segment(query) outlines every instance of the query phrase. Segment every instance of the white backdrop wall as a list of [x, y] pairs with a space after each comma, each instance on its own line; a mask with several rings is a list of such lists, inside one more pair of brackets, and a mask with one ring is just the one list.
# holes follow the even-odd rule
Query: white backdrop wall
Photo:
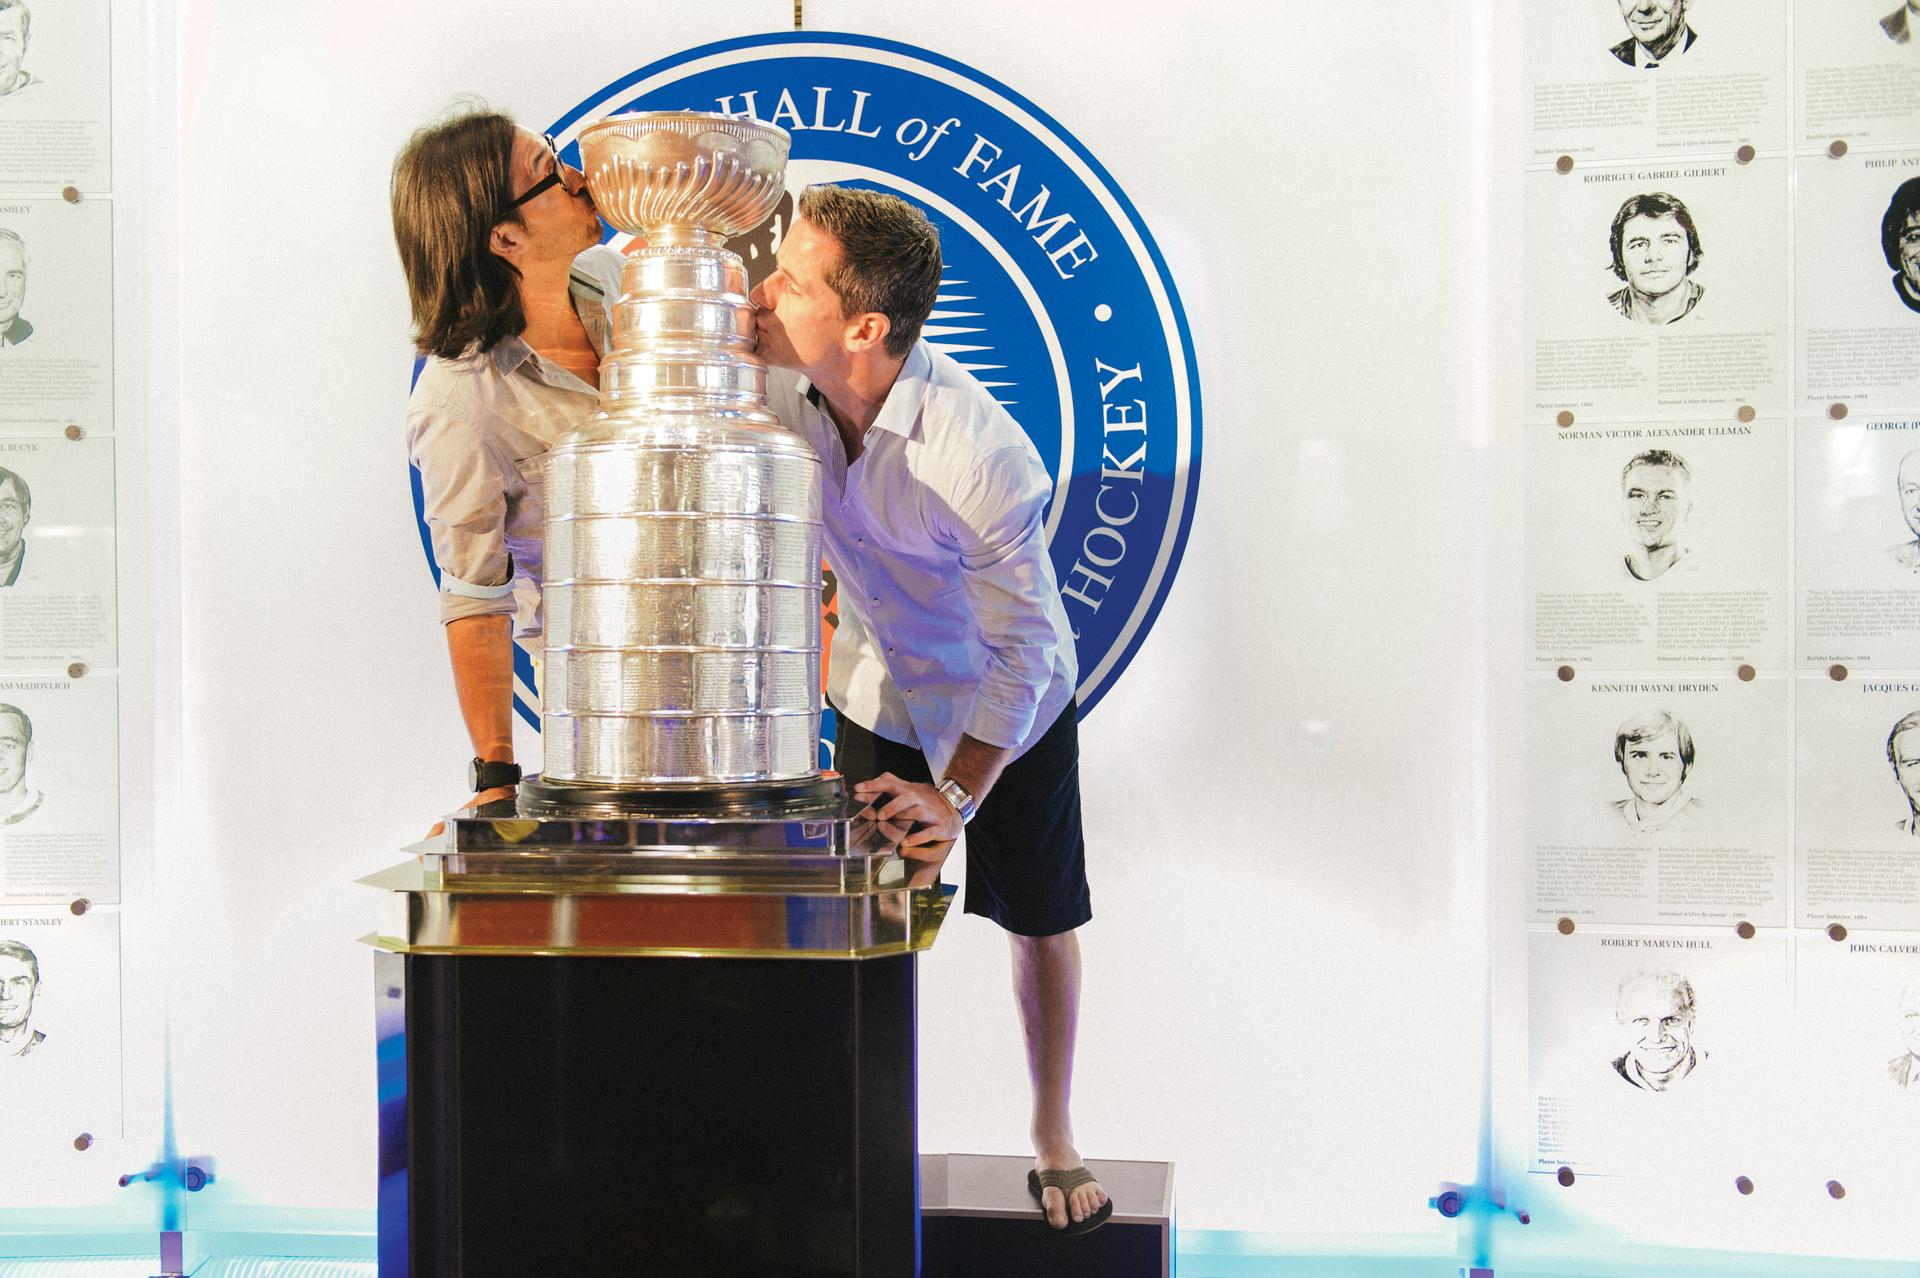
[[[1101, 159], [1157, 239], [1186, 304], [1204, 393], [1203, 479], [1184, 564], [1154, 631], [1082, 731], [1093, 893], [1076, 1109], [1084, 1153], [1177, 1161], [1184, 1228], [1449, 1241], [1425, 1200], [1441, 1180], [1475, 1181], [1484, 1132], [1488, 949], [1488, 578], [1506, 552], [1489, 540], [1488, 349], [1485, 230], [1488, 87], [1507, 34], [1470, 0], [1376, 16], [1296, 3], [814, 3], [805, 24], [909, 41], [958, 60], [1028, 96]], [[365, 1222], [373, 1197], [374, 1124], [370, 928], [378, 898], [356, 885], [458, 801], [466, 749], [408, 497], [401, 427], [408, 375], [407, 310], [385, 206], [390, 160], [410, 131], [461, 93], [477, 93], [536, 128], [624, 73], [690, 45], [792, 25], [784, 0], [692, 6], [403, 0], [354, 10], [242, 0], [181, 0], [151, 32], [150, 74], [177, 87], [177, 147], [146, 179], [178, 209], [155, 214], [156, 337], [151, 368], [154, 719], [128, 718], [154, 747], [152, 895], [127, 955], [130, 1020], [128, 1165], [151, 1158], [161, 1132], [154, 1044], [164, 1021], [171, 1044], [172, 1126], [181, 1152], [217, 1156], [221, 1179], [192, 1203], [194, 1226]], [[956, 915], [922, 968], [922, 1148], [1014, 1152], [1025, 1147], [1025, 1086], [1001, 938], [988, 924]]]

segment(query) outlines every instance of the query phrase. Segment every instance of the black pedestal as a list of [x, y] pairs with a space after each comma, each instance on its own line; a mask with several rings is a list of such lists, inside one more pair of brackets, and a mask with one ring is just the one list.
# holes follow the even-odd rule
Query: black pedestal
[[861, 960], [392, 954], [377, 955], [381, 1088], [380, 1278], [657, 1275], [685, 1278], [902, 1278], [919, 1273], [919, 1211], [916, 1167], [915, 956]]

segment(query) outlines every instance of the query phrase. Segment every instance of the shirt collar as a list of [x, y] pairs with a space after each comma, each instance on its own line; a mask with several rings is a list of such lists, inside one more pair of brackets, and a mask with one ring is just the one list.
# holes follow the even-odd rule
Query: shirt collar
[[[870, 430], [883, 430], [904, 438], [911, 438], [921, 418], [921, 413], [931, 382], [931, 352], [924, 340], [919, 338], [910, 350]], [[801, 393], [820, 412], [827, 414], [823, 393], [803, 374], [799, 382]]]
[[[607, 325], [605, 291], [593, 277], [576, 265], [569, 272], [569, 291], [575, 310], [596, 350], [604, 357], [607, 350]], [[499, 340], [488, 352], [498, 372], [504, 376], [510, 376], [536, 354], [521, 336], [514, 335]], [[546, 381], [544, 362], [535, 359], [535, 369]]]
[[923, 340], [916, 340], [904, 362], [873, 425], [875, 429], [880, 429], [910, 439], [921, 418], [921, 411], [930, 387], [931, 367], [931, 352]]
[[604, 357], [608, 348], [608, 309], [606, 293], [601, 283], [588, 271], [582, 268], [577, 261], [570, 271], [569, 289], [576, 311], [596, 350]]
[[518, 334], [500, 339], [487, 353], [501, 375], [510, 376], [534, 354], [531, 348]]

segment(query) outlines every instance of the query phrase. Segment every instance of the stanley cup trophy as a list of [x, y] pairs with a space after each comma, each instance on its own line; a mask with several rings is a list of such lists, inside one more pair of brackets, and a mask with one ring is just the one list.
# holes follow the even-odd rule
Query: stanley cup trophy
[[892, 1278], [917, 1272], [915, 953], [931, 944], [950, 899], [934, 864], [901, 857], [897, 831], [874, 823], [818, 765], [821, 706], [821, 464], [768, 410], [742, 261], [724, 241], [762, 223], [781, 198], [789, 135], [770, 124], [677, 111], [613, 117], [580, 130], [583, 165], [601, 216], [645, 242], [627, 258], [597, 414], [553, 449], [548, 462], [543, 774], [523, 783], [516, 810], [456, 813], [403, 864], [362, 881], [386, 892], [386, 922], [375, 935], [381, 1088], [380, 1276], [509, 1273], [838, 1274]]
[[707, 798], [732, 807], [820, 792], [817, 768], [820, 710], [820, 464], [809, 444], [782, 428], [766, 406], [764, 365], [757, 360], [744, 263], [723, 242], [764, 222], [781, 197], [790, 138], [776, 126], [703, 114], [671, 113], [600, 120], [579, 135], [584, 169], [602, 217], [647, 243], [628, 257], [614, 327], [614, 349], [602, 363], [602, 406], [586, 427], [556, 445], [548, 469], [544, 778], [523, 790], [523, 812], [658, 805], [669, 793], [682, 805]]

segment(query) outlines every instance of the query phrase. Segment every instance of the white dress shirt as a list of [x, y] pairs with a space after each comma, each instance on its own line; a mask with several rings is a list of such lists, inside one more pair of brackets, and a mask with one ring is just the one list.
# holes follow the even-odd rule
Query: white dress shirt
[[936, 778], [942, 775], [963, 733], [1020, 754], [1043, 734], [1073, 698], [1078, 674], [1073, 638], [1046, 547], [1043, 521], [1052, 479], [1024, 431], [969, 373], [922, 341], [915, 343], [851, 467], [832, 418], [810, 398], [805, 377], [772, 369], [768, 397], [781, 420], [811, 443], [822, 459], [825, 554], [838, 579], [838, 622], [830, 654], [829, 696], [852, 718], [878, 735], [922, 749]]

